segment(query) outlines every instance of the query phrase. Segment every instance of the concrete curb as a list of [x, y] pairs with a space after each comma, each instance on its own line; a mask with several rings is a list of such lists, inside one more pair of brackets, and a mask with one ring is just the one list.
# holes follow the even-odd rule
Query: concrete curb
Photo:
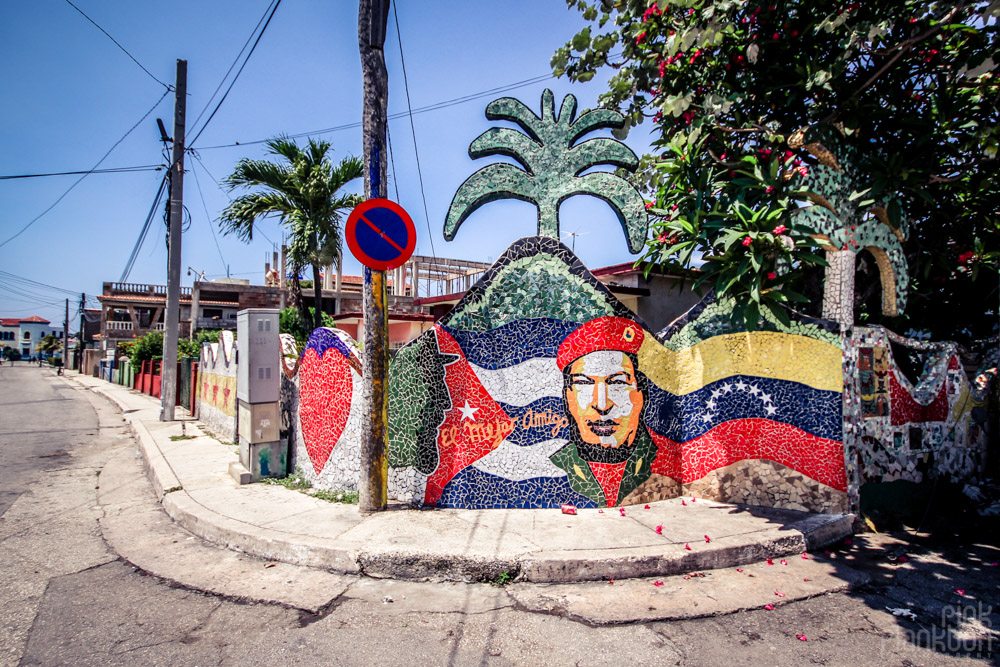
[[[416, 547], [407, 548], [392, 542], [375, 547], [353, 540], [337, 541], [280, 531], [234, 519], [202, 505], [185, 490], [153, 435], [137, 416], [133, 416], [115, 394], [102, 386], [76, 382], [102, 395], [119, 406], [135, 432], [147, 476], [166, 513], [182, 527], [202, 539], [253, 556], [340, 573], [422, 581], [494, 581], [503, 577], [536, 583], [561, 583], [676, 575], [691, 571], [724, 569], [816, 549], [851, 534], [853, 515], [812, 515], [788, 524], [747, 535], [729, 535], [690, 551], [675, 543], [653, 546], [566, 550], [544, 550], [520, 547], [499, 554], [447, 553]], [[756, 507], [754, 511], [766, 516], [768, 511]]]

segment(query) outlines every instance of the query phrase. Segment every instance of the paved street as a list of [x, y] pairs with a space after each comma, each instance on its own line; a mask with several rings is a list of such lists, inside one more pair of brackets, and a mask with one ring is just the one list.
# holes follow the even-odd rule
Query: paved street
[[[830, 556], [870, 573], [874, 582], [856, 593], [827, 595], [766, 609], [699, 619], [596, 627], [556, 606], [537, 613], [520, 606], [509, 589], [481, 584], [428, 584], [345, 577], [343, 592], [318, 613], [200, 591], [138, 571], [109, 548], [99, 523], [106, 511], [98, 503], [98, 474], [109, 461], [133, 466], [136, 477], [141, 466], [132, 437], [119, 412], [101, 396], [56, 377], [50, 370], [20, 365], [0, 367], [0, 438], [5, 464], [0, 474], [0, 665], [151, 664], [161, 665], [272, 664], [293, 660], [300, 664], [651, 664], [716, 665], [739, 664], [868, 664], [907, 665], [992, 664], [998, 647], [996, 602], [1000, 601], [1000, 552], [995, 521], [936, 521], [927, 535], [863, 535], [833, 549]], [[205, 570], [227, 554], [173, 527], [177, 549], [187, 549], [189, 571]], [[249, 578], [275, 571], [266, 562], [240, 556]], [[892, 615], [886, 607], [913, 611], [916, 622]], [[151, 522], [136, 521], [137, 540]], [[158, 507], [140, 510], [162, 520]], [[290, 579], [310, 573], [289, 567]]]

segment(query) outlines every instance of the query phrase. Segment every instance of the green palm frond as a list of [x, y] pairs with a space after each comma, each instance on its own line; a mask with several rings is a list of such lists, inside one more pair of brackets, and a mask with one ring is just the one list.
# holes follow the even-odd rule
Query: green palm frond
[[462, 222], [483, 204], [502, 198], [514, 198], [530, 202], [538, 206], [538, 235], [559, 238], [558, 208], [562, 201], [576, 194], [588, 194], [606, 201], [615, 211], [623, 226], [630, 250], [635, 254], [641, 250], [647, 232], [647, 216], [641, 195], [627, 180], [615, 174], [603, 172], [580, 176], [585, 171], [595, 166], [610, 165], [629, 170], [637, 169], [639, 159], [625, 144], [610, 138], [600, 137], [577, 143], [582, 136], [596, 129], [622, 127], [624, 120], [620, 113], [607, 109], [588, 111], [576, 120], [577, 101], [573, 95], [566, 95], [557, 116], [552, 91], [547, 89], [542, 93], [540, 117], [515, 98], [501, 98], [487, 105], [486, 116], [491, 120], [505, 120], [517, 124], [523, 132], [509, 128], [491, 128], [474, 140], [468, 151], [472, 158], [500, 155], [512, 158], [521, 166], [495, 163], [477, 171], [460, 186], [453, 199], [445, 221], [445, 239], [452, 240]]

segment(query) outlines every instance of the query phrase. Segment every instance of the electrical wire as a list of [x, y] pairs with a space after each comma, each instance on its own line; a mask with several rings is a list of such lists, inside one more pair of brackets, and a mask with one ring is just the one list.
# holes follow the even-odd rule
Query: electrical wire
[[217, 249], [223, 267], [227, 267], [227, 263], [224, 257], [215, 232], [213, 222], [208, 210], [198, 176], [197, 169], [193, 169], [192, 172], [195, 182], [203, 207], [206, 216], [206, 220], [211, 231], [213, 240]]
[[212, 120], [232, 89], [260, 41], [271, 21], [277, 9], [281, 4], [281, 0], [275, 0], [266, 21], [258, 34], [243, 63], [237, 71], [225, 92], [207, 119], [191, 140], [187, 142], [188, 146], [193, 146]]
[[[402, 112], [396, 112], [387, 116], [388, 121], [446, 108], [478, 99], [536, 84], [555, 77], [551, 74], [546, 74], [503, 86], [432, 104]], [[287, 135], [288, 139], [293, 139], [320, 135], [362, 127], [362, 122], [352, 122], [326, 128]], [[251, 145], [256, 145], [265, 143], [271, 139], [258, 139], [260, 140], [247, 141], [200, 147], [200, 150], [220, 149]]]
[[11, 273], [6, 271], [0, 270], [0, 279], [12, 280], [16, 282], [23, 283], [29, 286], [47, 289], [65, 293], [71, 295], [77, 295], [79, 292], [46, 284]]
[[436, 253], [434, 247], [433, 234], [430, 227], [429, 216], [421, 168], [411, 104], [404, 58], [398, 16], [396, 12], [396, 2], [392, 2], [393, 13], [399, 47], [400, 57], [404, 82], [404, 88], [406, 97], [409, 120], [411, 131], [418, 174], [418, 178], [428, 234], [428, 238], [431, 246], [431, 254], [436, 259]]
[[[220, 183], [208, 169], [195, 150], [191, 150], [190, 154], [202, 168], [212, 181], [227, 199], [231, 202], [233, 201], [229, 194], [220, 184]], [[254, 230], [275, 247], [276, 245], [266, 234], [262, 229], [258, 228]]]
[[91, 169], [82, 175], [71, 185], [47, 208], [26, 224], [17, 232], [2, 242], [0, 245], [1, 248], [25, 232], [36, 222], [53, 209], [80, 183], [98, 168], [117, 146], [123, 142], [160, 104], [171, 91], [167, 90], [163, 94], [149, 110], [145, 112], [141, 118], [125, 132], [125, 134], [114, 143], [95, 164]]
[[224, 84], [247, 48], [271, 9], [274, 0], [272, 1], [265, 10], [261, 17], [243, 45], [227, 71], [220, 81], [217, 87], [208, 100], [197, 117], [191, 125], [192, 128], [198, 125], [201, 119]]
[[101, 26], [72, 2], [69, 0], [65, 0], [68, 4], [102, 32], [137, 65], [149, 76], [158, 83], [166, 88], [168, 92], [174, 89], [159, 79], [154, 75], [144, 66], [126, 49], [112, 36]]
[[386, 128], [387, 143], [390, 159], [390, 165], [392, 172], [392, 179], [396, 197], [395, 201], [398, 203], [400, 199], [397, 180], [391, 141], [391, 134], [387, 123]]
[[0, 180], [8, 180], [34, 178], [71, 175], [90, 174], [123, 173], [131, 173], [147, 171], [159, 171], [165, 168], [164, 164], [158, 165], [140, 165], [128, 167], [121, 167], [80, 171], [71, 171], [29, 174], [7, 175], [0, 176]]
[[167, 183], [167, 177], [165, 174], [160, 182], [159, 187], [142, 228], [121, 276], [118, 282], [126, 282], [150, 227], [156, 211], [161, 199]]

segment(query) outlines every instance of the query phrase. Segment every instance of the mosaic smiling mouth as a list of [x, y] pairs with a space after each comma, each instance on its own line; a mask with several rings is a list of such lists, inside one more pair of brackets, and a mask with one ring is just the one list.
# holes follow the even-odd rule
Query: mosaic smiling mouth
[[614, 420], [596, 420], [587, 422], [588, 428], [594, 433], [599, 436], [612, 436], [619, 426], [618, 422]]

